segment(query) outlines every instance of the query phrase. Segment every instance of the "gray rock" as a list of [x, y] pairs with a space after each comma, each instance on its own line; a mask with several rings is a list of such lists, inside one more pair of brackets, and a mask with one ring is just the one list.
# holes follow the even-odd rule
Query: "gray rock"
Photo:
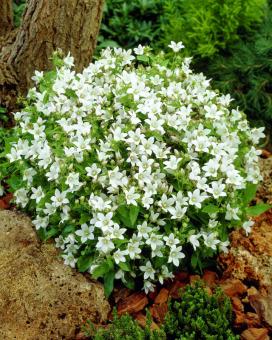
[[102, 285], [87, 278], [64, 264], [53, 244], [39, 242], [29, 218], [22, 214], [4, 210], [0, 212], [0, 339], [38, 340], [49, 339], [74, 339], [75, 335], [79, 332], [82, 325], [87, 319], [95, 323], [99, 323], [106, 320], [109, 309], [109, 305], [105, 298]]

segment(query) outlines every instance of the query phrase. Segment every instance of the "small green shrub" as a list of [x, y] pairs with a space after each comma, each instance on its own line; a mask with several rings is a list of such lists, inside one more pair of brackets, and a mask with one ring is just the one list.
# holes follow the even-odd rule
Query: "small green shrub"
[[142, 329], [136, 321], [129, 315], [123, 315], [119, 318], [115, 309], [113, 316], [113, 320], [111, 324], [107, 328], [103, 328], [95, 329], [93, 325], [90, 322], [89, 325], [84, 327], [85, 332], [87, 336], [91, 336], [92, 340], [118, 340], [122, 339], [127, 340], [165, 340], [166, 336], [163, 330], [155, 331], [151, 331], [150, 327], [151, 321], [150, 314], [147, 319], [148, 320], [145, 329]]
[[203, 287], [202, 283], [198, 282], [193, 286], [187, 286], [183, 293], [179, 301], [170, 301], [169, 310], [165, 319], [164, 330], [167, 335], [167, 339], [198, 340], [204, 339], [215, 340], [228, 340], [239, 339], [239, 337], [234, 335], [231, 329], [232, 313], [232, 308], [230, 299], [223, 294], [222, 290], [218, 288], [213, 295], [210, 296]]
[[147, 320], [147, 327], [143, 330], [130, 315], [121, 316], [120, 319], [115, 311], [113, 321], [107, 328], [96, 329], [90, 324], [85, 329], [86, 335], [91, 336], [95, 340], [117, 340], [121, 339], [134, 340], [162, 340], [166, 339], [177, 340], [234, 340], [240, 338], [233, 333], [231, 328], [232, 316], [232, 308], [230, 300], [218, 287], [211, 297], [204, 288], [203, 283], [197, 282], [192, 286], [187, 286], [181, 294], [180, 300], [173, 300], [169, 302], [169, 310], [165, 318], [165, 322], [161, 327], [161, 331], [153, 332], [150, 329], [151, 319], [149, 313]]
[[249, 117], [256, 119], [264, 119], [271, 122], [272, 118], [272, 28], [272, 10], [270, 10], [259, 31], [254, 34], [252, 38], [241, 42], [232, 50], [230, 56], [226, 57], [222, 56], [218, 58], [209, 66], [208, 73], [214, 80], [214, 84], [223, 92], [228, 93], [233, 93], [235, 99], [240, 108], [247, 113]]
[[135, 0], [130, 2], [121, 0], [108, 0], [105, 5], [103, 18], [98, 39], [98, 50], [108, 46], [113, 47], [132, 48], [140, 44], [144, 44], [156, 41], [159, 37], [161, 28], [160, 23], [160, 17], [162, 13], [163, 4], [164, 0]]
[[245, 35], [251, 33], [262, 20], [264, 15], [264, 10], [267, 4], [266, 0], [226, 0], [222, 2], [221, 0], [165, 0], [164, 13], [163, 35], [161, 40], [164, 45], [168, 44], [171, 40], [176, 41], [182, 40], [185, 45], [189, 55], [205, 57], [211, 57], [223, 49], [230, 48]]

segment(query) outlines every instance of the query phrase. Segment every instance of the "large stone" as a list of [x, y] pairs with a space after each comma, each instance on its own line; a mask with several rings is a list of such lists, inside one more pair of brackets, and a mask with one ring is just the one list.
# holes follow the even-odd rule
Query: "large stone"
[[39, 243], [30, 221], [25, 215], [9, 211], [0, 211], [0, 339], [10, 340], [14, 339], [23, 340], [74, 339], [85, 321], [90, 320], [96, 324], [106, 320], [109, 309], [109, 305], [105, 299], [102, 285], [92, 281], [87, 277], [77, 272], [64, 264], [53, 244]]

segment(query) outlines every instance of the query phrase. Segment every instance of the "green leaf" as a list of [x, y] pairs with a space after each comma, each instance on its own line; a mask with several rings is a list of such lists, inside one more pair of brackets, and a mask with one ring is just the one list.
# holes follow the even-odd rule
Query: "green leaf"
[[46, 230], [42, 228], [41, 228], [37, 230], [37, 234], [40, 239], [40, 240], [44, 241], [46, 237]]
[[92, 262], [93, 258], [92, 256], [80, 256], [77, 262], [77, 265], [79, 272], [84, 272], [88, 270]]
[[144, 55], [138, 55], [137, 58], [137, 60], [145, 63], [148, 63], [150, 59], [149, 58], [148, 56]]
[[130, 289], [133, 290], [135, 289], [135, 283], [134, 279], [130, 276], [126, 276], [125, 279], [126, 281], [124, 283], [125, 286]]
[[13, 191], [15, 191], [19, 189], [22, 185], [22, 179], [18, 176], [15, 174], [13, 174], [7, 181], [7, 182], [10, 186]]
[[263, 213], [271, 208], [272, 208], [272, 205], [267, 204], [263, 203], [259, 204], [257, 204], [257, 205], [246, 208], [246, 213], [250, 216], [257, 216]]
[[244, 204], [247, 205], [253, 200], [256, 194], [256, 193], [258, 186], [257, 184], [248, 183], [244, 192], [243, 199]]
[[198, 254], [196, 253], [194, 253], [191, 258], [191, 264], [194, 269], [197, 267], [198, 261]]
[[130, 228], [134, 228], [135, 222], [136, 222], [139, 211], [139, 208], [133, 206], [129, 207], [125, 205], [121, 205], [117, 210], [117, 217], [123, 222], [126, 227]]
[[57, 235], [59, 231], [58, 228], [50, 228], [49, 230], [43, 229], [45, 228], [39, 228], [41, 229], [37, 230], [37, 233], [39, 237], [42, 241], [46, 241], [51, 238]]
[[130, 221], [132, 226], [135, 226], [140, 209], [138, 206], [131, 205], [130, 207], [129, 214]]
[[202, 209], [202, 212], [209, 214], [217, 213], [219, 211], [219, 207], [211, 204], [206, 206]]
[[112, 292], [113, 291], [114, 283], [115, 273], [113, 270], [109, 272], [104, 276], [104, 288], [105, 296], [108, 298]]
[[73, 225], [68, 225], [63, 229], [62, 234], [63, 236], [67, 236], [71, 233], [74, 233], [75, 231], [75, 226]]
[[122, 262], [120, 262], [118, 266], [124, 271], [130, 272], [131, 270], [131, 266], [130, 268], [129, 264]]
[[154, 262], [154, 266], [156, 270], [157, 269], [161, 268], [162, 265], [167, 262], [165, 258], [163, 257], [156, 257]]
[[109, 272], [110, 268], [109, 269], [109, 265], [106, 260], [105, 262], [104, 262], [100, 265], [95, 268], [92, 274], [93, 278], [98, 279], [96, 278], [103, 277], [104, 277], [107, 272]]

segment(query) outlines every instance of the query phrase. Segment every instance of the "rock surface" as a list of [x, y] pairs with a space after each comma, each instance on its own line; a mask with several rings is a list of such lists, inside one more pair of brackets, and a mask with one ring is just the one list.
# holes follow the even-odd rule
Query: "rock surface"
[[245, 237], [243, 230], [237, 230], [231, 233], [231, 245], [229, 253], [225, 254], [221, 254], [218, 260], [220, 265], [223, 267], [224, 271], [223, 278], [233, 278], [255, 282], [257, 286], [262, 287], [272, 286], [272, 211], [270, 210], [256, 219], [256, 221], [249, 236]]
[[30, 219], [21, 214], [10, 211], [0, 210], [0, 339], [10, 340], [15, 339], [23, 340], [74, 339], [84, 322], [88, 319], [95, 323], [106, 320], [109, 310], [109, 305], [104, 297], [103, 287], [98, 283], [93, 282], [81, 274], [64, 265], [62, 259], [58, 258], [58, 253], [53, 244], [40, 244], [32, 227]]
[[267, 203], [272, 204], [272, 159], [271, 155], [266, 156], [268, 157], [260, 158], [259, 160], [259, 164], [262, 176], [263, 176], [263, 180], [258, 190], [256, 200], [259, 201], [263, 201]]

